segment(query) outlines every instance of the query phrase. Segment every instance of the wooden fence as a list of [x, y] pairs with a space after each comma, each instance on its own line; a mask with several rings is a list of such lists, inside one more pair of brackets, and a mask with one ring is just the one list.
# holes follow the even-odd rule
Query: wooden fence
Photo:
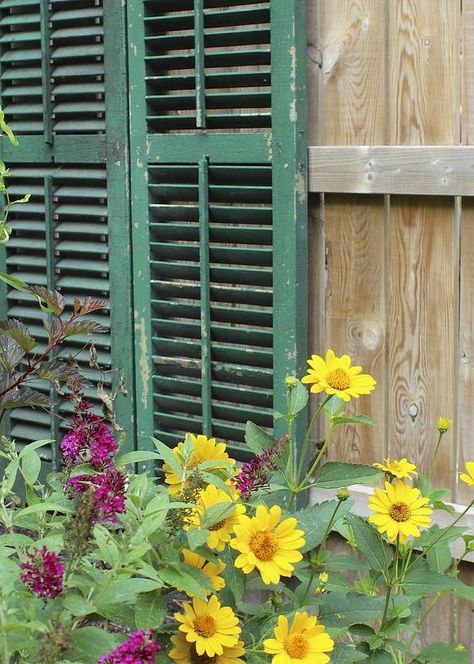
[[[438, 485], [451, 487], [451, 500], [464, 505], [472, 496], [470, 489], [458, 481], [458, 472], [474, 453], [474, 0], [309, 0], [308, 47], [310, 97], [311, 287], [313, 353], [330, 346], [339, 354], [347, 352], [378, 380], [373, 396], [360, 399], [355, 408], [377, 419], [376, 428], [346, 430], [336, 442], [334, 454], [339, 458], [371, 463], [387, 456], [411, 458], [425, 471], [437, 437], [435, 422], [439, 415], [454, 418], [454, 427], [446, 434], [435, 479]], [[462, 603], [457, 607], [444, 600], [428, 620], [427, 635], [434, 640], [453, 638], [471, 646], [474, 632], [471, 609]]]

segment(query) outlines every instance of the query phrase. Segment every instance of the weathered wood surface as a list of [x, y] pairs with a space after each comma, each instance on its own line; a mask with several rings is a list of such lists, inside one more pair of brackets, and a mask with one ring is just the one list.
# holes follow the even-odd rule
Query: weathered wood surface
[[[455, 418], [455, 426], [446, 434], [434, 483], [450, 487], [452, 499], [462, 504], [471, 495], [457, 477], [466, 460], [474, 458], [474, 376], [471, 369], [474, 352], [474, 202], [467, 196], [474, 196], [474, 122], [474, 0], [359, 0], [309, 0], [308, 59], [310, 94], [310, 189], [313, 193], [311, 216], [311, 277], [317, 296], [317, 312], [313, 312], [312, 352], [321, 353], [330, 346], [339, 354], [347, 352], [378, 380], [377, 391], [350, 404], [353, 410], [370, 413], [378, 422], [376, 429], [347, 429], [339, 434], [330, 453], [334, 457], [371, 463], [388, 455], [409, 457], [425, 470], [437, 438], [435, 422], [439, 415]], [[470, 646], [473, 639], [472, 614], [465, 603], [446, 601], [429, 614], [423, 638], [417, 643], [452, 639]], [[462, 574], [474, 579], [473, 567], [467, 565]]]
[[309, 151], [309, 188], [311, 192], [326, 193], [382, 194], [398, 194], [426, 196], [474, 196], [474, 146], [371, 146], [310, 146]]

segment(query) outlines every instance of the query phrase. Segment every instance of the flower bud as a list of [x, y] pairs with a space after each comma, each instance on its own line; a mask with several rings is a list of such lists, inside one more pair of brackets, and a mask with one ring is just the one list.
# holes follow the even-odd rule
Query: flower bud
[[291, 390], [295, 388], [297, 384], [297, 379], [295, 376], [289, 375], [284, 379], [284, 383], [289, 390]]
[[336, 495], [337, 495], [337, 499], [342, 502], [347, 500], [349, 497], [349, 491], [347, 487], [341, 487], [338, 491]]
[[439, 417], [437, 423], [437, 428], [440, 434], [442, 434], [446, 433], [453, 423], [453, 420], [445, 417]]

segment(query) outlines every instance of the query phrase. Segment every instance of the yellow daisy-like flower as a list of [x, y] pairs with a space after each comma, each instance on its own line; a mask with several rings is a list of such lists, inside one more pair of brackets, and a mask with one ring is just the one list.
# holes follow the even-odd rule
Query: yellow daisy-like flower
[[[184, 562], [200, 571], [204, 574], [209, 577], [214, 591], [220, 591], [225, 585], [225, 580], [221, 577], [219, 575], [226, 567], [225, 563], [219, 561], [215, 563], [207, 561], [204, 557], [194, 552], [184, 548], [182, 551]], [[211, 589], [206, 594], [211, 594]]]
[[258, 505], [255, 517], [242, 516], [239, 523], [234, 529], [236, 536], [229, 545], [241, 553], [235, 560], [235, 566], [242, 569], [244, 573], [249, 574], [256, 568], [260, 574], [264, 584], [278, 583], [281, 576], [291, 577], [295, 563], [299, 562], [303, 557], [299, 550], [306, 542], [303, 538], [304, 532], [296, 528], [297, 520], [293, 517], [288, 518], [281, 521], [281, 508], [275, 504], [268, 510], [264, 505]]
[[333, 350], [329, 349], [326, 354], [326, 360], [317, 355], [312, 355], [308, 362], [309, 366], [308, 373], [301, 379], [302, 383], [312, 384], [309, 391], [316, 393], [325, 392], [330, 395], [335, 395], [345, 401], [350, 401], [351, 397], [357, 398], [363, 394], [369, 394], [374, 389], [376, 382], [374, 378], [368, 374], [362, 374], [361, 366], [351, 366], [351, 359], [349, 355], [336, 356]]
[[192, 603], [188, 602], [183, 603], [184, 614], [176, 613], [174, 618], [181, 623], [179, 630], [185, 634], [186, 641], [194, 645], [197, 654], [201, 656], [206, 655], [211, 658], [216, 655], [223, 655], [225, 647], [232, 647], [237, 645], [241, 629], [238, 625], [238, 619], [230, 607], [222, 607], [216, 596], [212, 595], [207, 602], [196, 597], [192, 599]]
[[240, 640], [235, 646], [229, 647], [223, 647], [223, 654], [210, 657], [206, 654], [198, 655], [194, 645], [188, 642], [184, 634], [179, 633], [171, 637], [171, 641], [174, 646], [168, 654], [172, 659], [180, 664], [244, 664], [244, 660], [240, 658], [245, 655], [244, 644]]
[[405, 543], [409, 536], [420, 537], [419, 528], [429, 526], [431, 519], [432, 510], [426, 506], [429, 499], [421, 496], [419, 489], [410, 487], [398, 479], [395, 484], [385, 482], [385, 491], [375, 487], [375, 494], [369, 498], [369, 507], [374, 513], [369, 517], [369, 521], [377, 526], [379, 533], [386, 533], [389, 541], [393, 541], [399, 536], [400, 542]]
[[471, 486], [474, 486], [474, 461], [471, 461], [466, 463], [466, 473], [460, 473], [459, 477], [462, 481]]
[[190, 471], [204, 461], [215, 461], [215, 467], [219, 468], [219, 462], [223, 461], [234, 465], [236, 461], [228, 456], [226, 449], [226, 444], [222, 442], [217, 443], [215, 438], [208, 438], [203, 435], [198, 435], [190, 434], [193, 445], [193, 452], [191, 458], [185, 467], [182, 451], [184, 446], [184, 442], [179, 442], [172, 452], [183, 472], [178, 476], [168, 464], [164, 463], [163, 468], [165, 475], [165, 481], [169, 486], [169, 493], [173, 495], [181, 493], [185, 487], [187, 477]]
[[326, 653], [331, 652], [334, 648], [334, 643], [326, 631], [324, 625], [318, 624], [316, 616], [310, 616], [305, 612], [296, 612], [290, 628], [286, 616], [279, 616], [277, 626], [274, 630], [275, 638], [265, 640], [263, 645], [266, 654], [273, 655], [272, 664], [326, 664], [330, 658]]
[[222, 490], [214, 485], [209, 485], [201, 491], [200, 490], [196, 503], [197, 507], [187, 519], [186, 531], [189, 527], [202, 528], [202, 523], [206, 511], [216, 505], [221, 504], [225, 516], [220, 520], [209, 528], [209, 535], [207, 541], [209, 548], [222, 552], [225, 546], [231, 539], [234, 527], [238, 524], [241, 517], [246, 511], [245, 506], [236, 502], [237, 493], [232, 490], [232, 496]]
[[453, 420], [445, 417], [439, 417], [437, 423], [437, 428], [440, 433], [444, 433], [447, 432], [452, 425], [453, 424]]
[[378, 468], [386, 473], [394, 476], [399, 479], [407, 478], [410, 479], [411, 475], [417, 476], [416, 466], [403, 457], [401, 460], [391, 460], [388, 457], [385, 461], [385, 464], [373, 463], [373, 466]]

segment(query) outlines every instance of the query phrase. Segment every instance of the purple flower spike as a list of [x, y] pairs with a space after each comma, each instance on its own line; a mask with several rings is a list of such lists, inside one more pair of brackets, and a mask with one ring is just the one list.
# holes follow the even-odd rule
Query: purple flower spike
[[44, 546], [40, 549], [34, 549], [28, 556], [28, 561], [20, 564], [22, 581], [29, 587], [34, 594], [43, 599], [54, 598], [62, 592], [63, 588], [63, 581], [64, 567], [55, 552], [50, 551]]
[[154, 664], [156, 654], [161, 651], [161, 647], [155, 639], [152, 629], [147, 632], [139, 630], [132, 634], [128, 640], [121, 644], [112, 652], [103, 656], [99, 659], [97, 664]]

